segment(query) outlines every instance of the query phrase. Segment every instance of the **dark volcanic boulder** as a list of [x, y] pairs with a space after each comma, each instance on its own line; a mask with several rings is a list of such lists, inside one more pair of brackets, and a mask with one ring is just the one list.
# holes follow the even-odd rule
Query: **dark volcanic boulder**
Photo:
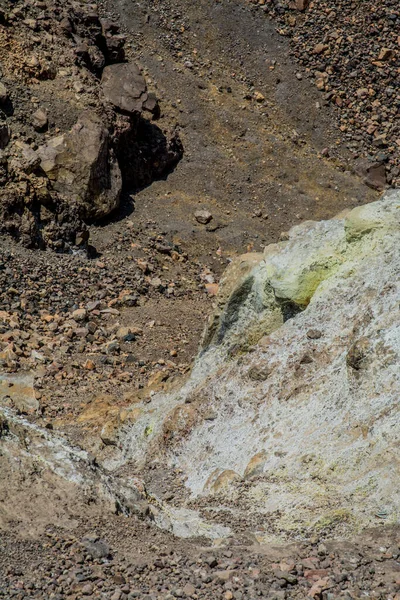
[[39, 186], [45, 183], [38, 178], [33, 177], [33, 181], [29, 183], [25, 182], [16, 183], [0, 189], [0, 234], [9, 234], [27, 248], [50, 248], [56, 251], [65, 252], [75, 245], [85, 250], [89, 237], [89, 233], [85, 224], [82, 220], [77, 206], [59, 198], [50, 196], [45, 185]]
[[148, 98], [146, 82], [139, 69], [134, 63], [122, 63], [108, 66], [103, 70], [102, 81], [103, 92], [106, 99], [109, 102], [119, 111], [130, 114], [141, 112]]

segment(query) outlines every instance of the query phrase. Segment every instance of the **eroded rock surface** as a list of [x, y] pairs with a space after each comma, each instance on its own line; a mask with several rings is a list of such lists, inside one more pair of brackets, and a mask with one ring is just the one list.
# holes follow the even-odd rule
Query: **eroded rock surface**
[[[160, 528], [182, 537], [199, 537], [220, 538], [230, 535], [230, 528], [205, 522], [198, 513], [192, 510], [171, 507], [148, 494], [142, 481], [135, 477], [116, 477], [104, 470], [88, 452], [69, 443], [65, 437], [47, 429], [39, 427], [20, 416], [12, 409], [0, 407], [0, 477], [8, 484], [0, 488], [0, 530], [7, 529], [13, 523], [14, 527], [26, 533], [31, 527], [31, 533], [40, 532], [49, 526], [72, 528], [76, 527], [78, 520], [84, 516], [92, 518], [114, 514], [135, 515], [153, 522]], [[4, 378], [0, 383], [0, 393], [6, 382]]]
[[398, 478], [398, 415], [400, 331], [398, 322], [400, 258], [398, 248], [400, 233], [400, 193], [393, 190], [378, 202], [357, 208], [331, 221], [306, 222], [290, 230], [287, 240], [266, 248], [264, 254], [247, 255], [234, 262], [225, 274], [203, 346], [187, 383], [176, 393], [154, 396], [135, 423], [124, 427], [124, 457], [141, 462], [161, 453], [168, 465], [181, 468], [192, 495], [192, 504], [207, 510], [219, 506], [216, 520], [233, 525], [245, 522], [261, 538], [284, 532], [307, 532], [314, 529], [335, 528], [342, 532], [377, 523], [382, 513], [390, 524], [398, 520], [400, 500], [395, 482]]
[[110, 102], [119, 110], [129, 114], [142, 111], [144, 104], [148, 98], [146, 82], [138, 67], [133, 63], [124, 63], [107, 66], [104, 70], [102, 77], [102, 87], [106, 100]]
[[96, 114], [88, 112], [82, 115], [72, 129], [67, 134], [51, 138], [48, 143], [39, 148], [38, 153], [40, 160], [40, 165], [50, 181], [50, 187], [67, 200], [80, 206], [82, 216], [87, 219], [104, 217], [114, 210], [119, 204], [122, 182], [121, 172], [110, 145], [109, 131], [100, 118]]

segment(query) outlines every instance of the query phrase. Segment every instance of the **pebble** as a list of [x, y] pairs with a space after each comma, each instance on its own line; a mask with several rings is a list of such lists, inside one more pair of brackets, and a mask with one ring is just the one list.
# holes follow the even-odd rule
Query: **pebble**
[[[168, 600], [179, 598], [237, 600], [307, 598], [334, 600], [338, 598], [353, 600], [362, 597], [397, 598], [400, 591], [400, 583], [393, 559], [400, 552], [393, 533], [386, 540], [389, 547], [382, 547], [379, 539], [368, 538], [367, 544], [347, 540], [345, 545], [330, 541], [329, 565], [324, 569], [319, 566], [319, 554], [328, 552], [326, 543], [317, 537], [312, 541], [279, 546], [280, 563], [275, 563], [269, 556], [268, 547], [259, 553], [251, 546], [237, 545], [234, 552], [222, 547], [212, 555], [199, 558], [200, 548], [193, 543], [171, 539], [167, 535], [128, 521], [124, 524], [110, 523], [108, 530], [116, 545], [122, 534], [131, 555], [139, 558], [131, 563], [124, 552], [112, 554], [107, 541], [90, 532], [80, 541], [63, 533], [56, 535], [48, 533], [43, 541], [31, 550], [30, 569], [24, 565], [25, 555], [18, 546], [18, 566], [14, 566], [16, 549], [10, 539], [6, 548], [6, 561], [12, 561], [14, 565], [4, 569], [4, 574], [0, 581], [0, 598], [56, 598], [54, 583], [65, 598], [103, 598], [107, 600], [159, 599]], [[26, 596], [16, 595], [20, 589]]]
[[205, 210], [199, 210], [194, 213], [194, 214], [196, 221], [202, 224], [207, 224], [211, 221], [213, 217], [211, 213], [209, 211]]
[[72, 314], [72, 318], [76, 321], [83, 321], [86, 319], [87, 313], [85, 309], [83, 308], [79, 308], [81, 309], [76, 309]]
[[34, 128], [36, 131], [41, 132], [47, 129], [48, 123], [48, 118], [47, 113], [44, 108], [40, 108], [36, 111], [35, 111], [32, 117], [32, 124]]

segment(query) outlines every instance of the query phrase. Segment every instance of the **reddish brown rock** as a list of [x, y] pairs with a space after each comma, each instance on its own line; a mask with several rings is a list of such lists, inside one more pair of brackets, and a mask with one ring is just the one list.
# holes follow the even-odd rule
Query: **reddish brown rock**
[[302, 11], [306, 10], [310, 2], [310, 0], [296, 0], [295, 4], [297, 10]]

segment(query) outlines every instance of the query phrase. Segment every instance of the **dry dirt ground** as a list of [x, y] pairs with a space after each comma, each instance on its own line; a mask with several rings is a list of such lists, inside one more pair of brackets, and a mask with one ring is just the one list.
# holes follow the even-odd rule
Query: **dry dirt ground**
[[[333, 124], [333, 108], [322, 105], [321, 95], [310, 82], [296, 77], [298, 70], [290, 61], [288, 41], [277, 33], [273, 24], [239, 0], [227, 2], [200, 1], [195, 3], [179, 2], [133, 2], [121, 0], [109, 7], [112, 15], [119, 16], [132, 42], [132, 52], [144, 69], [159, 96], [165, 100], [162, 104], [163, 117], [177, 126], [185, 148], [184, 158], [167, 180], [158, 182], [135, 197], [136, 218], [152, 217], [163, 229], [182, 241], [196, 254], [207, 259], [220, 246], [227, 252], [245, 251], [248, 245], [257, 249], [277, 239], [281, 231], [304, 219], [329, 217], [346, 207], [371, 200], [375, 195], [350, 173], [353, 165], [347, 162], [348, 152]], [[193, 222], [193, 211], [205, 207], [213, 214], [212, 231]], [[334, 157], [328, 160], [320, 155], [325, 148]]]

